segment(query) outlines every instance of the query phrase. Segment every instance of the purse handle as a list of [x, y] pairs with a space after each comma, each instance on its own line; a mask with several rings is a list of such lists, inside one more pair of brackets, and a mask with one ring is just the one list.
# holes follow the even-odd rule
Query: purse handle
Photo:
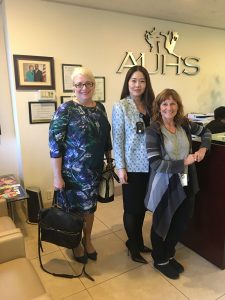
[[69, 203], [65, 189], [60, 189], [62, 190], [57, 189], [55, 190], [54, 191], [53, 200], [52, 202], [52, 206], [57, 207], [58, 205], [57, 201], [57, 197], [58, 193], [62, 193], [61, 194], [63, 198], [64, 204], [65, 202], [66, 211], [69, 211], [70, 205], [70, 203]]
[[110, 161], [106, 160], [107, 162], [105, 168], [102, 173], [103, 174], [108, 173], [106, 172], [111, 172], [111, 175], [119, 184], [120, 182], [118, 175], [115, 173], [114, 168], [115, 170], [115, 165], [113, 163], [114, 159], [112, 158], [110, 158]]

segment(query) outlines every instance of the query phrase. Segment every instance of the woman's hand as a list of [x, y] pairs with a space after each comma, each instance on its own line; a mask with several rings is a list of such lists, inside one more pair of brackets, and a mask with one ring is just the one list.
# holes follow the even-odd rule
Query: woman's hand
[[195, 159], [195, 161], [199, 162], [203, 160], [204, 159], [207, 148], [203, 147], [204, 148], [201, 148], [197, 151], [194, 153]]
[[55, 177], [54, 178], [54, 189], [58, 190], [62, 190], [65, 186], [65, 183], [62, 177], [61, 176], [57, 176]]
[[127, 181], [128, 177], [127, 179], [127, 173], [126, 169], [118, 169], [118, 176], [121, 184], [127, 184], [128, 183]]
[[187, 166], [193, 164], [195, 161], [195, 155], [193, 154], [189, 154], [184, 160], [184, 165]]

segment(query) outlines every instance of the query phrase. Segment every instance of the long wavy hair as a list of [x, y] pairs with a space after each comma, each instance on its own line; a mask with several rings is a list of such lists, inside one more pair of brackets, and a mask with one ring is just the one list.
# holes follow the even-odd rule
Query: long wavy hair
[[178, 107], [177, 113], [175, 117], [174, 118], [174, 122], [176, 125], [180, 125], [187, 122], [187, 120], [184, 116], [184, 110], [181, 98], [179, 94], [173, 89], [169, 89], [167, 88], [158, 94], [153, 102], [152, 109], [152, 120], [160, 124], [163, 124], [163, 120], [160, 111], [160, 105], [166, 100], [170, 98], [171, 98], [177, 103]]
[[121, 100], [129, 96], [130, 94], [129, 90], [128, 83], [131, 77], [135, 72], [140, 71], [144, 76], [146, 83], [146, 87], [144, 92], [141, 96], [141, 100], [143, 103], [145, 107], [147, 112], [149, 115], [151, 114], [152, 104], [155, 97], [152, 87], [149, 74], [147, 70], [144, 67], [140, 66], [132, 66], [128, 71], [126, 75], [122, 91], [121, 96]]

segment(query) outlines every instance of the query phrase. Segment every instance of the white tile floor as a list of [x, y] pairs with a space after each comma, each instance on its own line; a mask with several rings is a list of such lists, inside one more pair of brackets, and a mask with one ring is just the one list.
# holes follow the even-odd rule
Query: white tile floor
[[[122, 216], [123, 212], [121, 196], [117, 196], [114, 202], [107, 204], [99, 204], [95, 219], [93, 231], [93, 243], [98, 253], [98, 261], [89, 261], [87, 265], [87, 271], [94, 277], [95, 281], [93, 282], [84, 277], [77, 279], [67, 279], [54, 277], [42, 271], [39, 265], [37, 250], [37, 225], [30, 225], [25, 222], [25, 215], [20, 205], [17, 205], [16, 221], [17, 226], [21, 227], [25, 238], [27, 256], [32, 262], [49, 294], [56, 300], [60, 299], [73, 300], [115, 300], [113, 299], [130, 300], [176, 300], [188, 299], [195, 300], [225, 300], [225, 271], [221, 270], [192, 251], [184, 246], [180, 244], [177, 250], [177, 258], [185, 266], [185, 272], [181, 275], [179, 280], [170, 280], [153, 268], [151, 256], [148, 254], [143, 255], [150, 263], [146, 265], [133, 262], [128, 256], [124, 243], [126, 236], [122, 223]], [[43, 263], [54, 272], [77, 273], [81, 270], [81, 265], [73, 260], [71, 251], [48, 243], [44, 243]], [[149, 232], [151, 224], [151, 214], [147, 212], [143, 231], [146, 245], [150, 246], [149, 236]]]

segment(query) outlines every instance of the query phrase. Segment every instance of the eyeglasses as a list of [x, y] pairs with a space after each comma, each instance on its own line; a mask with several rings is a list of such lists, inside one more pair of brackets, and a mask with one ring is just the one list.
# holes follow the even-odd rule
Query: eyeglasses
[[82, 83], [74, 84], [75, 88], [77, 88], [82, 89], [85, 85], [86, 88], [90, 88], [94, 86], [94, 83], [92, 82], [85, 82], [87, 83]]

